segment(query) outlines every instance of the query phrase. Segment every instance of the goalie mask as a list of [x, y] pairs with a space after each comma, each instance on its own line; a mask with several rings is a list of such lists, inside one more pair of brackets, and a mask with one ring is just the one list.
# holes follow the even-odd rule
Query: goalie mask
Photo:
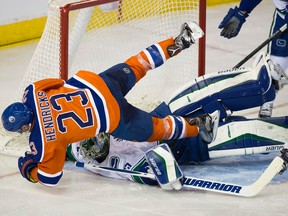
[[20, 102], [15, 102], [7, 107], [2, 114], [1, 120], [2, 118], [2, 123], [4, 127], [7, 131], [14, 132], [22, 132], [21, 128], [23, 125], [27, 125], [31, 123], [33, 114], [32, 113], [28, 106], [27, 106]]
[[106, 133], [101, 133], [96, 136], [92, 138], [84, 140], [80, 142], [80, 150], [79, 148], [80, 153], [83, 157], [86, 160], [91, 161], [95, 160], [99, 163], [103, 162], [106, 158], [109, 152], [110, 141], [109, 139], [110, 135]]

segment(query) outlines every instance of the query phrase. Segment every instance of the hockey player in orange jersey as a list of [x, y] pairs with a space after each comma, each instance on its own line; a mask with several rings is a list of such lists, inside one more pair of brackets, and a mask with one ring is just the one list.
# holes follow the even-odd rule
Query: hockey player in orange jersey
[[158, 67], [171, 57], [175, 56], [195, 42], [195, 39], [202, 37], [203, 33], [199, 26], [194, 23], [189, 24], [185, 23], [181, 27], [181, 34], [175, 38], [171, 38], [152, 45], [124, 62], [116, 65], [98, 75], [92, 72], [82, 70], [66, 81], [59, 79], [46, 79], [35, 82], [26, 88], [23, 96], [22, 103], [18, 102], [12, 104], [5, 109], [2, 115], [2, 122], [5, 129], [12, 132], [23, 132], [30, 131], [29, 144], [31, 152], [26, 152], [24, 157], [20, 157], [18, 161], [19, 170], [23, 177], [32, 182], [39, 182], [47, 186], [55, 186], [61, 178], [68, 144], [83, 140], [95, 136], [101, 132], [105, 132], [126, 140], [149, 141], [175, 139], [195, 136], [199, 134], [208, 143], [213, 140], [213, 118], [207, 113], [198, 118], [188, 119], [179, 116], [169, 115], [164, 118], [158, 118], [129, 104], [124, 97], [139, 80], [144, 77], [147, 71]]

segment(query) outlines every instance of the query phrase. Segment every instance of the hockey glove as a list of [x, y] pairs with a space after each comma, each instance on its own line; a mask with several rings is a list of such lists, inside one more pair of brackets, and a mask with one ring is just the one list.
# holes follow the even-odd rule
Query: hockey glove
[[227, 15], [224, 18], [220, 24], [218, 28], [221, 29], [223, 29], [220, 34], [222, 36], [229, 39], [233, 37], [237, 36], [243, 24], [246, 20], [246, 18], [250, 15], [240, 12], [238, 7], [236, 6], [234, 9], [230, 8]]
[[31, 171], [35, 166], [36, 168], [38, 163], [33, 160], [33, 155], [29, 152], [25, 152], [25, 157], [19, 157], [18, 162], [18, 167], [21, 174], [21, 175], [29, 181], [35, 183], [37, 182], [35, 179], [34, 180], [30, 174]]

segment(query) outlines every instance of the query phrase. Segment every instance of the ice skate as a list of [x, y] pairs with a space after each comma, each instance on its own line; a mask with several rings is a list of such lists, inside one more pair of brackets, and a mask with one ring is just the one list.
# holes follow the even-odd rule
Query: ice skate
[[167, 50], [170, 57], [177, 55], [179, 52], [185, 49], [190, 47], [191, 45], [195, 43], [195, 40], [201, 38], [204, 34], [201, 28], [196, 23], [192, 22], [191, 24], [184, 23], [182, 24], [180, 33], [174, 40], [175, 43], [172, 45], [168, 46]]
[[272, 116], [273, 105], [274, 101], [269, 101], [271, 102], [265, 102], [260, 108], [258, 116], [261, 118], [268, 118]]
[[199, 26], [199, 25], [194, 22], [193, 22], [189, 24], [187, 23], [183, 23], [181, 27], [181, 31], [179, 35], [175, 38], [175, 42], [176, 46], [177, 46], [183, 50], [190, 47], [190, 46], [196, 42], [194, 41], [202, 37], [204, 34], [202, 30]]
[[197, 125], [199, 128], [199, 135], [201, 136], [202, 140], [206, 142], [206, 143], [210, 143], [214, 141], [216, 137], [219, 121], [220, 112], [218, 110], [210, 114], [205, 114], [195, 118], [186, 119], [189, 123], [191, 125]]

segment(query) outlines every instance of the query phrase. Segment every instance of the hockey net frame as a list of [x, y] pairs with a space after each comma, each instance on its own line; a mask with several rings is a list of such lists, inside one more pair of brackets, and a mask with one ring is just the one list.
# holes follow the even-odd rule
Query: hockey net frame
[[[47, 22], [42, 36], [33, 55], [30, 63], [14, 99], [10, 102], [19, 101], [22, 97], [23, 91], [29, 84], [38, 80], [46, 78], [61, 78], [65, 80], [72, 76], [78, 69], [83, 69], [100, 72], [117, 63], [121, 60], [125, 60], [132, 55], [136, 54], [151, 44], [178, 34], [183, 21], [196, 21], [205, 33], [206, 30], [206, 0], [97, 0], [84, 0], [80, 1], [70, 0], [53, 0], [49, 2], [49, 6]], [[70, 25], [72, 19], [75, 26], [79, 25], [79, 20], [74, 21], [70, 14], [79, 13], [80, 23], [87, 22], [85, 26], [81, 28], [82, 33], [90, 32], [89, 27], [90, 23], [87, 19], [94, 15], [96, 9], [99, 11], [98, 7], [107, 5], [117, 3], [117, 8], [111, 11], [104, 11], [104, 16], [109, 16], [114, 14], [117, 18], [117, 25], [126, 29], [132, 26], [141, 29], [142, 34], [133, 38], [130, 37], [127, 41], [132, 43], [135, 48], [124, 56], [126, 58], [119, 58], [114, 62], [104, 63], [101, 59], [102, 68], [89, 68], [82, 64], [77, 65], [80, 61], [84, 61], [77, 54], [82, 45], [70, 46], [77, 41], [85, 41], [82, 35], [71, 36], [71, 30], [75, 27]], [[168, 98], [153, 98], [154, 94], [159, 93], [167, 95], [171, 95], [176, 87], [181, 87], [183, 83], [178, 83], [172, 88], [171, 84], [174, 85], [174, 80], [171, 81], [171, 73], [177, 74], [182, 78], [185, 82], [198, 76], [205, 74], [205, 34], [204, 35], [193, 47], [174, 59], [162, 66], [151, 77], [156, 78], [145, 78], [151, 75], [147, 75], [144, 79], [132, 92], [142, 92], [148, 89], [152, 88], [149, 80], [160, 80], [162, 83], [159, 82], [152, 86], [159, 86], [159, 90], [154, 90], [148, 95], [143, 95], [137, 96], [128, 94], [127, 99], [134, 105], [149, 112], [162, 101], [166, 101]], [[27, 135], [17, 135], [5, 132], [1, 124], [0, 133], [0, 153], [11, 155], [22, 155], [25, 150], [29, 150]], [[135, 10], [144, 6], [147, 2], [151, 4], [148, 8], [143, 17], [126, 12], [129, 4], [139, 3]], [[148, 31], [138, 24], [144, 23], [151, 18], [152, 25], [148, 23], [153, 31]], [[160, 25], [165, 25], [164, 20], [172, 23], [173, 31], [167, 31]], [[162, 82], [166, 84], [173, 89], [169, 92], [163, 90]], [[188, 76], [185, 77], [181, 75], [182, 70], [188, 70]], [[148, 41], [147, 38], [142, 38], [143, 32], [151, 36]], [[138, 40], [147, 42], [138, 47]], [[112, 29], [115, 23], [108, 23], [108, 28]], [[180, 17], [181, 21], [176, 22], [173, 16]], [[90, 27], [99, 31], [103, 30], [99, 27]], [[165, 76], [166, 73], [170, 73], [163, 81], [161, 79]], [[113, 40], [110, 38], [108, 42], [112, 44]], [[148, 100], [147, 104], [141, 103]], [[148, 80], [145, 85], [145, 79], [149, 79]], [[94, 8], [88, 12], [89, 8]], [[156, 32], [158, 27], [160, 32]], [[163, 8], [161, 4], [166, 5]], [[153, 26], [159, 23], [157, 27]], [[156, 12], [159, 8], [160, 12]], [[168, 72], [172, 68], [172, 72]]]
[[[62, 45], [60, 53], [60, 58], [63, 59], [60, 63], [60, 77], [65, 80], [68, 79], [68, 72], [69, 68], [68, 65], [69, 45], [68, 43], [69, 39], [69, 32], [68, 25], [64, 24], [69, 22], [69, 12], [76, 10], [94, 6], [110, 3], [116, 2], [119, 0], [92, 0], [90, 1], [81, 1], [77, 3], [73, 3], [65, 5], [65, 6], [60, 8], [61, 29], [62, 41]], [[198, 76], [205, 75], [205, 65], [206, 55], [205, 51], [206, 41], [206, 37], [204, 33], [204, 36], [199, 40], [198, 57]], [[196, 21], [202, 29], [205, 34], [206, 31], [206, 0], [199, 0], [199, 20]], [[122, 12], [122, 0], [119, 1], [118, 11], [119, 15], [117, 20], [121, 20]]]

